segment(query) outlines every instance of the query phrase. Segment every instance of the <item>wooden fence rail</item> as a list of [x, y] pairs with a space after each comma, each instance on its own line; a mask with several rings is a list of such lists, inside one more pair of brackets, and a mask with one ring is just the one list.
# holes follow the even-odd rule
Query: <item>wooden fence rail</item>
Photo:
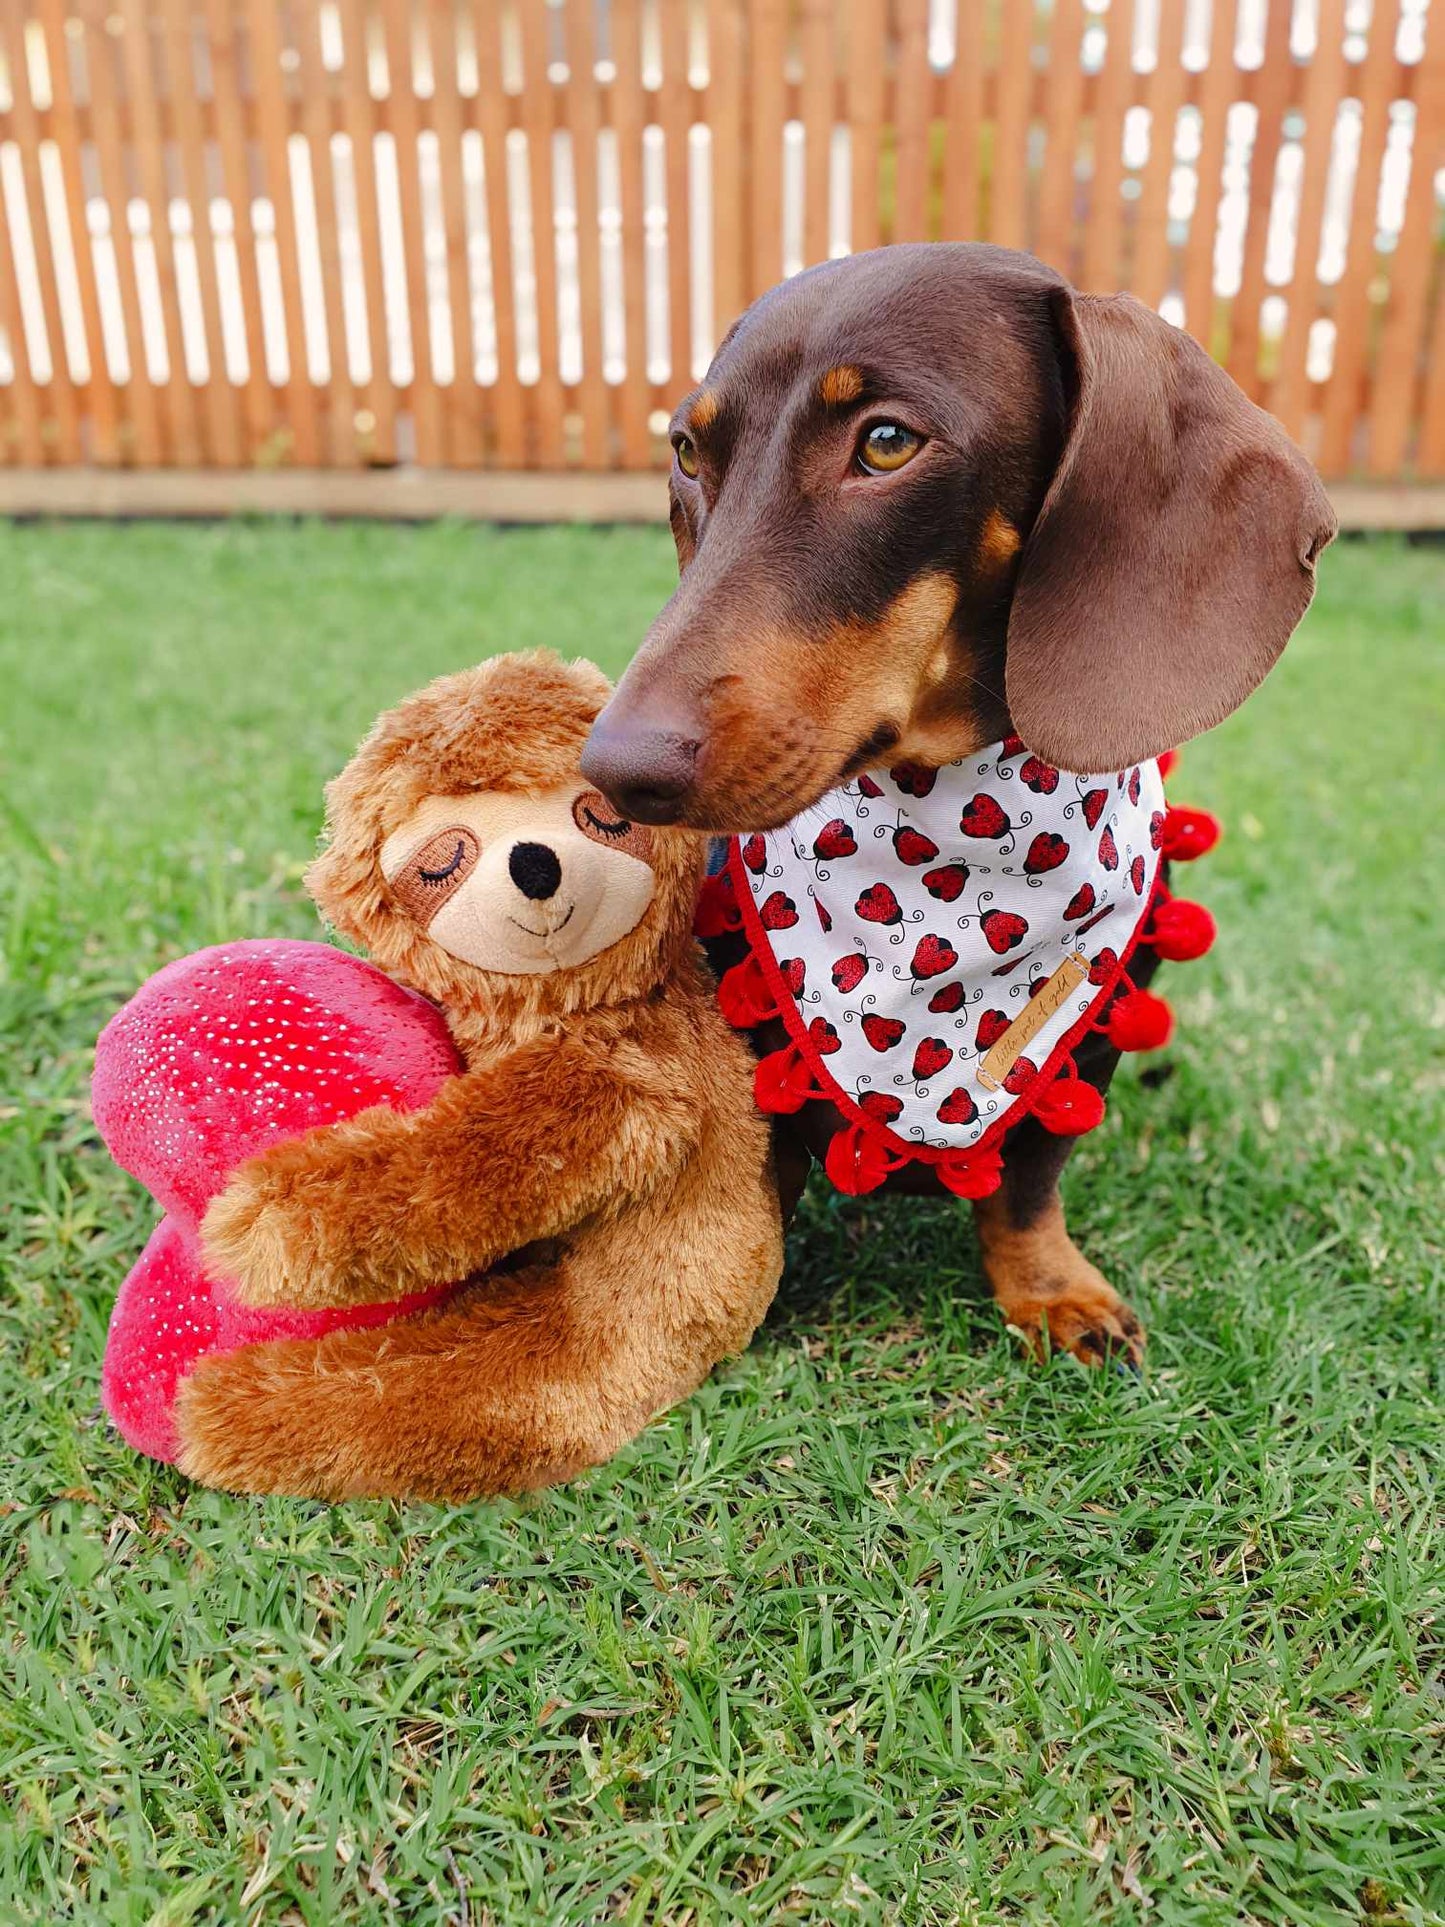
[[1200, 338], [1334, 477], [1445, 477], [1445, 0], [647, 0], [0, 0], [0, 464], [32, 466], [642, 469], [666, 457], [660, 428], [730, 320], [756, 292], [808, 262], [884, 241], [974, 237], [1031, 248], [1089, 289], [1129, 288]]

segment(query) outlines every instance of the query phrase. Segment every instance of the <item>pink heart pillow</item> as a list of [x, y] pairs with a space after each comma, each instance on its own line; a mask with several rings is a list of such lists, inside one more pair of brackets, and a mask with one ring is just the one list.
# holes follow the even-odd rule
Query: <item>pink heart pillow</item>
[[358, 958], [320, 943], [244, 940], [182, 957], [153, 976], [103, 1031], [97, 1045], [91, 1100], [96, 1126], [118, 1164], [142, 1182], [166, 1212], [118, 1294], [109, 1329], [102, 1380], [105, 1409], [132, 1448], [169, 1462], [179, 1453], [173, 1409], [180, 1379], [206, 1354], [279, 1338], [317, 1338], [332, 1330], [377, 1325], [435, 1303], [451, 1286], [359, 1308], [298, 1312], [248, 1309], [201, 1267], [197, 1232], [206, 1207], [240, 1164], [275, 1143], [383, 1103], [404, 1111], [423, 1107], [462, 1065], [438, 1010]]

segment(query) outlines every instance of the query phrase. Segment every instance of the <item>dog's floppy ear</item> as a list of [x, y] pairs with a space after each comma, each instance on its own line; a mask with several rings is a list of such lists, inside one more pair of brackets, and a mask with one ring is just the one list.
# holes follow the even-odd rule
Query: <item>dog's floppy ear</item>
[[1030, 748], [1056, 765], [1078, 771], [1121, 768], [1193, 737], [1229, 715], [1264, 678], [1311, 600], [1316, 556], [1337, 530], [1335, 516], [1314, 470], [1272, 418], [1255, 406], [1194, 341], [1130, 296], [1094, 297], [1055, 287], [1048, 294], [1073, 399], [1069, 430], [1056, 473], [1021, 558], [1007, 635], [1007, 698], [1014, 726]]

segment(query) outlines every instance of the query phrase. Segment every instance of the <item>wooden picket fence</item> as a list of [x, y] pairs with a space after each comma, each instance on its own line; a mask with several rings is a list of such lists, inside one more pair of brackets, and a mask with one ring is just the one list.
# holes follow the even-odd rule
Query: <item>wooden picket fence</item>
[[839, 0], [0, 0], [0, 465], [159, 468], [647, 469], [666, 457], [661, 427], [729, 322], [757, 292], [808, 262], [898, 239], [978, 237], [1033, 250], [1090, 289], [1128, 288], [1195, 333], [1333, 476], [1445, 477], [1445, 0]]

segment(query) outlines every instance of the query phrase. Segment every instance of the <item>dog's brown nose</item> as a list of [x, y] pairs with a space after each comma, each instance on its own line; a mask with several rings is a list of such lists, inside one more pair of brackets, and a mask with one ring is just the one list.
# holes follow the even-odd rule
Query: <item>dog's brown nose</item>
[[605, 712], [594, 725], [580, 760], [582, 772], [628, 820], [655, 825], [677, 822], [694, 779], [699, 742], [673, 730], [611, 722]]

